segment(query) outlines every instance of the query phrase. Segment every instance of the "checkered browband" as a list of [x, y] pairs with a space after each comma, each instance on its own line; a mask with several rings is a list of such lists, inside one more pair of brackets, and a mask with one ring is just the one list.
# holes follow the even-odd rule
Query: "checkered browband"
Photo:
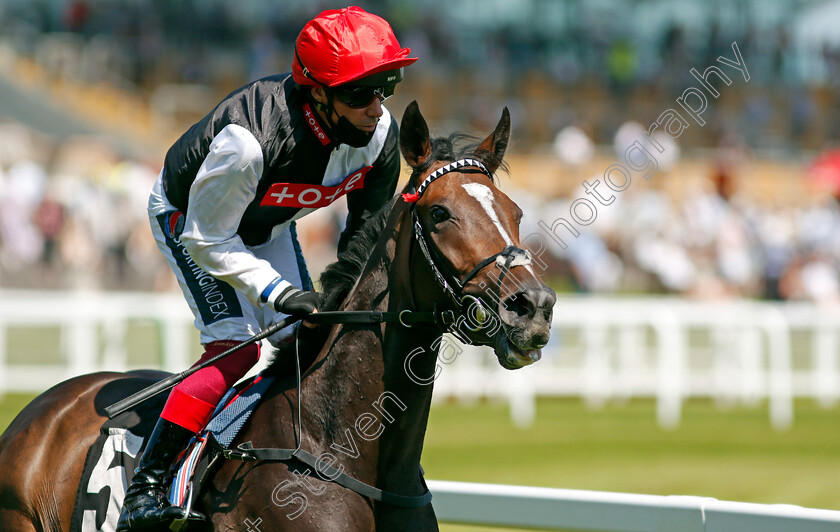
[[428, 186], [435, 180], [446, 174], [468, 166], [475, 166], [481, 169], [482, 172], [489, 176], [491, 175], [483, 163], [474, 159], [466, 158], [445, 165], [428, 175], [413, 194], [402, 194], [403, 200], [409, 203], [414, 203], [418, 201]]

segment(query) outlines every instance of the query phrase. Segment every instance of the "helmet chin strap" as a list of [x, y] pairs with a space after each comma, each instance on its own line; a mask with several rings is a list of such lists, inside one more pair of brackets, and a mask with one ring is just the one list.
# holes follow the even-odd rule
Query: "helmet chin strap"
[[[324, 87], [327, 98], [327, 104], [318, 101], [310, 94], [309, 96], [317, 110], [321, 111], [326, 115], [329, 128], [329, 132], [333, 138], [339, 142], [355, 148], [361, 148], [367, 146], [373, 137], [373, 132], [368, 132], [361, 130], [355, 126], [345, 117], [337, 112], [334, 107], [333, 100], [334, 96], [328, 87]], [[334, 112], [338, 118], [337, 124], [333, 124], [331, 118]]]

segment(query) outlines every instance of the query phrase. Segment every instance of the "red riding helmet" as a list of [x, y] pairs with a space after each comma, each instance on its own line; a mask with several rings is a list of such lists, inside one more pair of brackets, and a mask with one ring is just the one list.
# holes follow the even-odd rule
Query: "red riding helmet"
[[301, 85], [322, 85], [333, 87], [359, 80], [375, 74], [394, 70], [383, 80], [387, 83], [396, 83], [402, 79], [402, 68], [418, 59], [408, 57], [411, 50], [400, 46], [389, 24], [385, 20], [358, 7], [353, 6], [341, 9], [324, 11], [304, 26], [296, 41], [292, 70], [294, 80]]

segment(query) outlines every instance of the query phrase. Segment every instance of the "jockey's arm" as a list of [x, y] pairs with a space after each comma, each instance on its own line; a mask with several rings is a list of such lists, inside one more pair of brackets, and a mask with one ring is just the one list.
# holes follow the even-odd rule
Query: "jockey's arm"
[[263, 171], [263, 155], [259, 142], [248, 130], [236, 125], [227, 125], [212, 141], [209, 152], [190, 188], [187, 213], [181, 241], [196, 264], [211, 275], [226, 282], [248, 298], [255, 306], [269, 305], [273, 308], [280, 294], [292, 286], [266, 261], [258, 258], [246, 248], [237, 232], [243, 213], [256, 194], [257, 186]]

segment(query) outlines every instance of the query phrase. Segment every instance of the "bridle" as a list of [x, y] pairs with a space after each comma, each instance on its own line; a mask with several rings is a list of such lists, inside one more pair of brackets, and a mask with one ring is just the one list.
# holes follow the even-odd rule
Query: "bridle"
[[[481, 298], [464, 293], [467, 283], [489, 264], [496, 263], [501, 271], [498, 281], [500, 287], [508, 271], [514, 266], [530, 264], [532, 260], [528, 251], [512, 245], [507, 246], [501, 251], [482, 260], [463, 276], [459, 277], [448, 261], [433, 243], [427, 229], [422, 223], [415, 207], [416, 203], [431, 183], [437, 179], [452, 172], [485, 174], [492, 181], [492, 176], [483, 163], [475, 159], [466, 158], [444, 165], [427, 176], [417, 188], [416, 192], [402, 195], [404, 200], [411, 204], [411, 213], [415, 239], [430, 269], [441, 287], [458, 309], [461, 316], [473, 316], [478, 323], [466, 323], [466, 329], [475, 332], [482, 328], [488, 317], [488, 311]], [[450, 328], [449, 332], [462, 337], [457, 329]]]

